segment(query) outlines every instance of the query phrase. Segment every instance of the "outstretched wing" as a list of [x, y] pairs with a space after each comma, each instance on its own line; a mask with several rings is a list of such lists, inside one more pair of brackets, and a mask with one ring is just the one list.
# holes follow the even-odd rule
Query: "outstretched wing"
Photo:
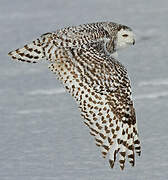
[[[35, 63], [40, 62], [41, 59], [45, 58], [48, 60], [53, 61], [53, 56], [55, 56], [54, 52], [59, 50], [59, 48], [66, 48], [70, 47], [77, 48], [81, 47], [83, 44], [87, 44], [93, 42], [102, 41], [111, 39], [111, 37], [108, 31], [106, 30], [108, 25], [108, 22], [97, 22], [99, 23], [84, 24], [84, 25], [69, 27], [58, 30], [55, 32], [49, 32], [42, 35], [31, 43], [27, 44], [23, 47], [10, 52], [7, 54], [10, 56], [15, 60], [22, 61], [22, 62]], [[113, 25], [116, 32], [118, 25], [114, 23]]]
[[56, 73], [58, 77], [77, 102], [81, 111], [81, 114], [84, 118], [84, 123], [90, 128], [90, 134], [95, 137], [96, 145], [100, 147], [104, 158], [109, 152], [109, 158], [110, 166], [113, 168], [117, 153], [119, 156], [119, 160], [120, 166], [123, 170], [124, 167], [126, 156], [128, 156], [129, 161], [133, 167], [134, 166], [135, 160], [135, 156], [134, 149], [140, 156], [140, 142], [138, 138], [138, 134], [136, 124], [135, 110], [132, 103], [130, 83], [128, 78], [126, 69], [116, 60], [99, 53], [96, 49], [85, 45], [85, 46], [78, 48], [63, 48], [55, 50], [53, 57], [55, 54], [55, 62], [49, 66], [50, 70]]

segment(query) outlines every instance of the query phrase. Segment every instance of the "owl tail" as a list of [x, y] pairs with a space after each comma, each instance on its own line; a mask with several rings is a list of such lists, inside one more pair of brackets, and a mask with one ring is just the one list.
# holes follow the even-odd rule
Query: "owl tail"
[[42, 40], [38, 39], [34, 41], [30, 44], [24, 46], [23, 48], [17, 49], [8, 53], [8, 55], [12, 57], [15, 61], [16, 60], [24, 62], [32, 63], [36, 63], [40, 60], [45, 57], [42, 46]]

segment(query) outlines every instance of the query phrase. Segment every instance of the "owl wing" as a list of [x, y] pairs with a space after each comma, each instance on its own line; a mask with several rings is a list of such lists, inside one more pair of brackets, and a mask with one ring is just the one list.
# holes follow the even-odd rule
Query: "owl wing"
[[117, 156], [119, 154], [119, 163], [122, 170], [124, 167], [126, 156], [128, 156], [129, 161], [133, 167], [135, 163], [135, 151], [140, 156], [140, 142], [138, 136], [135, 113], [131, 96], [131, 91], [129, 78], [128, 78], [126, 69], [116, 60], [99, 53], [95, 48], [87, 46], [79, 48], [63, 48], [55, 51], [56, 58], [54, 63], [49, 66], [50, 70], [57, 74], [57, 76], [71, 95], [74, 97], [78, 104], [81, 111], [81, 114], [84, 119], [84, 123], [89, 127], [91, 135], [95, 136], [96, 145], [100, 147], [104, 158], [109, 153], [109, 162], [112, 169]]

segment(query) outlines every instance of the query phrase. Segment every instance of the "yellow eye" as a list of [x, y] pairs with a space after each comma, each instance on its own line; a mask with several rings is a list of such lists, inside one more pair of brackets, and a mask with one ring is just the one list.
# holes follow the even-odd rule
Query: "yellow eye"
[[124, 37], [128, 37], [128, 34], [123, 34], [122, 36]]

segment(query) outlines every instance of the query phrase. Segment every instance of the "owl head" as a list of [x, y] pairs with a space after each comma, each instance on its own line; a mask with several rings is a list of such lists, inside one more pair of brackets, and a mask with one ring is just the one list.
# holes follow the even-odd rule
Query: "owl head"
[[117, 34], [116, 35], [116, 48], [115, 46], [116, 50], [117, 50], [128, 47], [128, 46], [136, 44], [135, 43], [135, 36], [131, 28], [128, 27], [123, 25], [119, 25], [117, 30], [118, 30]]
[[110, 54], [115, 52], [119, 50], [135, 44], [135, 36], [131, 28], [127, 26], [115, 23], [109, 22], [105, 28], [105, 29], [108, 33], [109, 37], [107, 37], [111, 40], [106, 41], [105, 47], [108, 53]]

